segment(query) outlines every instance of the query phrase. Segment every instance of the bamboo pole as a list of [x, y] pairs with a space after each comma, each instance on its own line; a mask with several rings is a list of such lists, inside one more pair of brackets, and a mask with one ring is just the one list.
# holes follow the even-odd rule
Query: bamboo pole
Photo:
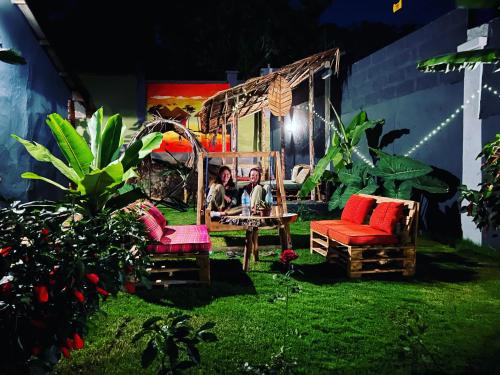
[[[313, 136], [314, 124], [313, 114], [314, 110], [314, 72], [311, 68], [309, 71], [309, 95], [308, 106], [309, 110], [308, 113], [308, 121], [309, 143], [309, 149], [310, 169], [312, 175], [314, 168], [314, 140]], [[315, 201], [316, 197], [316, 189], [311, 190], [311, 200]]]

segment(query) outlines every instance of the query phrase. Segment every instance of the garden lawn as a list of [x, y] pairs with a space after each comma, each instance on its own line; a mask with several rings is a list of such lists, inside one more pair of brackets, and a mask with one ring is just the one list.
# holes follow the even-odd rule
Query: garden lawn
[[[288, 324], [289, 332], [285, 342], [287, 361], [297, 361], [294, 373], [500, 373], [498, 357], [500, 353], [500, 258], [497, 252], [462, 242], [455, 248], [422, 239], [418, 243], [416, 277], [406, 280], [398, 276], [348, 280], [340, 270], [326, 263], [321, 256], [309, 253], [309, 221], [299, 221], [291, 226], [293, 243], [300, 256], [294, 263], [301, 272], [292, 275], [301, 290], [289, 298]], [[230, 259], [221, 251], [239, 240], [242, 249], [244, 233], [213, 233], [212, 287], [184, 286], [140, 292], [136, 295], [120, 293], [117, 298], [109, 298], [103, 305], [104, 314], [93, 315], [84, 350], [74, 352], [71, 360], [61, 360], [55, 371], [59, 374], [156, 374], [156, 362], [147, 370], [141, 369], [141, 353], [146, 344], [145, 340], [133, 345], [132, 338], [146, 319], [156, 315], [166, 316], [170, 311], [179, 310], [192, 316], [192, 323], [196, 328], [208, 321], [216, 322], [214, 331], [218, 337], [218, 342], [200, 344], [201, 366], [190, 369], [186, 373], [240, 373], [245, 361], [252, 366], [270, 363], [272, 355], [279, 352], [285, 333], [285, 301], [269, 302], [276, 293], [285, 293], [273, 276], [283, 270], [278, 261], [279, 252], [262, 251], [267, 255], [246, 274], [241, 271], [241, 257]], [[195, 212], [180, 213], [167, 210], [166, 215], [171, 225], [195, 223]], [[414, 345], [400, 337], [408, 337], [408, 326], [418, 317], [425, 326], [413, 338]], [[262, 242], [279, 242], [275, 232], [269, 231], [262, 235]]]

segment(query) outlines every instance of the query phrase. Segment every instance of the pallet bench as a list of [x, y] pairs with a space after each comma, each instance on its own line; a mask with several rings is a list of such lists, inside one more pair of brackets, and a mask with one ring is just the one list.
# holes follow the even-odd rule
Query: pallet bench
[[371, 224], [361, 224], [366, 221], [368, 212], [363, 214], [358, 212], [357, 222], [353, 222], [344, 218], [344, 212], [341, 220], [327, 220], [311, 222], [310, 237], [310, 247], [311, 253], [316, 252], [326, 257], [327, 261], [339, 264], [346, 272], [349, 278], [357, 278], [364, 275], [388, 273], [400, 273], [404, 276], [414, 276], [416, 265], [416, 240], [418, 225], [418, 212], [419, 206], [417, 202], [383, 197], [359, 194], [356, 199], [369, 199], [378, 206], [382, 203], [392, 203], [392, 206], [384, 205], [377, 211], [382, 211], [388, 207], [399, 207], [399, 214], [392, 233], [388, 230], [382, 230], [375, 225], [376, 220], [370, 218], [370, 222], [375, 221]]

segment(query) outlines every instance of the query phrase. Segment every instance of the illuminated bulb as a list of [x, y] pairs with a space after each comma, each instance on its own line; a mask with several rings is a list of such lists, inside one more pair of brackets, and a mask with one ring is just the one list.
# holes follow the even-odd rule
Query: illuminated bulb
[[475, 97], [474, 93], [472, 96], [471, 94], [471, 98], [475, 98]]
[[495, 95], [498, 94], [498, 91], [494, 90], [493, 92]]
[[466, 102], [466, 104], [469, 104], [470, 102], [469, 98]]
[[488, 90], [491, 91], [492, 91], [492, 87], [488, 87]]
[[433, 130], [432, 133], [434, 136], [437, 132], [437, 130]]
[[483, 88], [487, 88], [488, 86], [489, 85], [485, 84], [484, 83]]
[[457, 115], [460, 111], [460, 109], [456, 109], [455, 113], [457, 113]]

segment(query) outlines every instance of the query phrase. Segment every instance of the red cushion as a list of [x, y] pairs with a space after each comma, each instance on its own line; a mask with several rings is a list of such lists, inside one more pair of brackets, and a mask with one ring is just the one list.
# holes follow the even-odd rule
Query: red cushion
[[313, 230], [324, 235], [328, 235], [328, 230], [330, 225], [335, 225], [352, 224], [351, 222], [343, 220], [321, 220], [319, 221], [311, 221], [310, 226], [311, 230]]
[[398, 240], [397, 236], [390, 234], [374, 228], [368, 225], [356, 224], [347, 224], [343, 225], [329, 225], [328, 236], [332, 239], [347, 245], [383, 245], [396, 244]]
[[357, 224], [362, 224], [369, 211], [375, 202], [375, 199], [361, 196], [357, 195], [352, 195], [347, 202], [342, 212], [341, 219]]
[[140, 219], [144, 224], [147, 232], [150, 238], [155, 241], [159, 241], [162, 239], [163, 235], [163, 229], [158, 223], [156, 219], [151, 215], [149, 213], [143, 212], [140, 217]]
[[153, 205], [149, 208], [148, 213], [152, 216], [153, 216], [158, 223], [162, 229], [167, 225], [167, 221], [163, 214], [162, 213], [156, 206]]
[[396, 202], [382, 202], [375, 208], [371, 216], [369, 224], [372, 228], [378, 229], [390, 234], [394, 233], [395, 224], [399, 221], [402, 215], [403, 211], [404, 204]]
[[180, 225], [178, 226], [169, 226], [165, 227], [163, 237], [159, 240], [160, 244], [148, 245], [147, 250], [156, 253], [180, 253], [203, 252], [208, 252], [211, 248], [211, 242], [206, 225]]

